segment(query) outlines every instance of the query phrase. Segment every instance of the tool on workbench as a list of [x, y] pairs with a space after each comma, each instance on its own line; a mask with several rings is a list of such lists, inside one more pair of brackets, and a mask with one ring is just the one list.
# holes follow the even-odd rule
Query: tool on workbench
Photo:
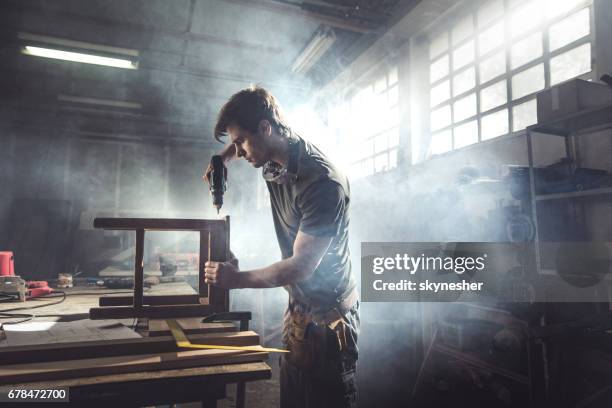
[[224, 164], [223, 159], [220, 155], [214, 155], [211, 159], [211, 167], [212, 169], [210, 173], [209, 183], [210, 187], [210, 192], [213, 198], [213, 204], [216, 208], [218, 214], [223, 204], [223, 196], [226, 190], [227, 169]]
[[15, 296], [18, 300], [23, 301], [27, 299], [44, 296], [53, 292], [53, 288], [50, 288], [47, 281], [26, 281], [14, 274], [14, 257], [12, 252], [5, 251], [0, 253], [0, 293]]
[[35, 298], [47, 295], [53, 293], [53, 289], [49, 287], [48, 282], [46, 281], [27, 281], [27, 295], [28, 299]]
[[18, 276], [10, 275], [6, 276], [0, 276], [0, 294], [7, 296], [11, 301], [10, 297], [14, 297], [15, 300], [24, 301], [26, 300], [26, 282]]
[[69, 288], [73, 287], [73, 275], [68, 273], [59, 273], [56, 285], [57, 288]]

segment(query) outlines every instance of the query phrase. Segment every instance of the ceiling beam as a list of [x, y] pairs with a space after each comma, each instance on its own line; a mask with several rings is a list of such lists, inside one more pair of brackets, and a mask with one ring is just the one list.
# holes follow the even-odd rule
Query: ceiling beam
[[[219, 145], [212, 137], [212, 125], [190, 126], [178, 124], [173, 125], [161, 122], [155, 123], [153, 128], [150, 123], [146, 123], [124, 117], [119, 120], [108, 120], [114, 118], [109, 113], [104, 116], [94, 115], [88, 115], [84, 118], [83, 112], [73, 112], [60, 109], [56, 106], [49, 105], [39, 106], [24, 106], [12, 103], [0, 102], [3, 111], [4, 119], [0, 121], [0, 128], [35, 130], [75, 135], [85, 135], [91, 138], [120, 139], [144, 142], [153, 141], [172, 143], [177, 142], [189, 142], [213, 148]], [[205, 119], [211, 122], [211, 117]], [[211, 137], [205, 137], [208, 133]]]
[[376, 28], [370, 25], [358, 24], [345, 19], [335, 17], [302, 9], [299, 5], [292, 5], [287, 3], [270, 0], [224, 0], [227, 2], [263, 9], [285, 15], [292, 15], [307, 18], [316, 22], [325, 24], [337, 28], [358, 33], [369, 33]]

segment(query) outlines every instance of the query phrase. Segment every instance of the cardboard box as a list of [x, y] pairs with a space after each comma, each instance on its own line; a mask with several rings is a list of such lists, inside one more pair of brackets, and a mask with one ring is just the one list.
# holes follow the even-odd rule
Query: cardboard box
[[570, 114], [576, 113], [585, 109], [594, 108], [608, 104], [612, 104], [612, 88], [604, 84], [578, 79], [574, 79], [562, 83], [545, 90], [537, 94], [537, 106], [538, 124], [545, 124]]

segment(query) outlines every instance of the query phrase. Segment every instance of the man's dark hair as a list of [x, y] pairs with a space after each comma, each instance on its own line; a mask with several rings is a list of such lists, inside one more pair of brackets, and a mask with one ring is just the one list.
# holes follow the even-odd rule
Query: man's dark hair
[[227, 135], [227, 128], [233, 125], [237, 125], [246, 130], [256, 133], [261, 120], [268, 120], [273, 128], [275, 128], [282, 136], [289, 136], [290, 129], [286, 122], [276, 98], [264, 88], [252, 85], [248, 88], [242, 90], [234, 94], [225, 104], [221, 109], [218, 116], [214, 131], [214, 136], [216, 140], [222, 142], [221, 138]]

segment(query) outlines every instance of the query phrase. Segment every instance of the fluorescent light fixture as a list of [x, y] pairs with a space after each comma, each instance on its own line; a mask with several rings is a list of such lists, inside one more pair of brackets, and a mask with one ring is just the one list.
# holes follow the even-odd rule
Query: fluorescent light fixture
[[99, 106], [103, 106], [116, 108], [131, 109], [142, 109], [141, 103], [126, 101], [104, 99], [89, 97], [84, 97], [71, 95], [59, 94], [57, 98], [58, 101], [72, 103], [77, 104], [81, 104]]
[[296, 59], [291, 68], [292, 72], [299, 74], [306, 74], [334, 43], [336, 39], [336, 35], [332, 29], [328, 27], [319, 30], [308, 44]]
[[128, 69], [137, 69], [137, 65], [130, 60], [99, 56], [95, 55], [73, 52], [64, 51], [55, 49], [32, 46], [25, 46], [22, 51], [23, 54], [42, 57], [46, 58], [64, 60], [82, 63], [100, 65]]
[[123, 48], [90, 43], [28, 33], [24, 32], [20, 32], [17, 37], [26, 43], [22, 49], [23, 54], [47, 58], [114, 67], [128, 69], [138, 69], [138, 64], [137, 59], [139, 55], [137, 50]]

